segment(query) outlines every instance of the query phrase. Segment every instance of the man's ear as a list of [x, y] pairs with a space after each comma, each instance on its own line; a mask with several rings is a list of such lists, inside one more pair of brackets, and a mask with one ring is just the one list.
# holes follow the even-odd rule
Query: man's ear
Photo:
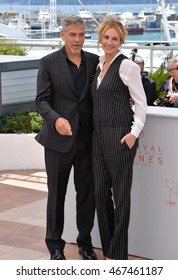
[[60, 30], [59, 35], [60, 33], [60, 37], [62, 38], [63, 41], [64, 39], [63, 40], [64, 36], [64, 31]]

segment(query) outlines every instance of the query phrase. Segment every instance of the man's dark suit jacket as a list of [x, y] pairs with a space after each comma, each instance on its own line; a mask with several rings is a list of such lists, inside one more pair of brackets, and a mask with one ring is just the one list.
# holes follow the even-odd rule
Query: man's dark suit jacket
[[[90, 89], [91, 83], [95, 73], [97, 65], [99, 61], [97, 55], [83, 51], [84, 57], [86, 63], [87, 77], [85, 88], [82, 97], [78, 99], [72, 76], [64, 53], [64, 47], [58, 51], [46, 56], [41, 59], [37, 79], [37, 94], [36, 101], [37, 109], [44, 119], [44, 123], [43, 127], [36, 137], [36, 140], [45, 147], [51, 150], [59, 152], [68, 152], [73, 144], [79, 124], [79, 120], [84, 133], [85, 139], [87, 142], [91, 142], [92, 132], [92, 102]], [[72, 136], [63, 136], [58, 133], [55, 128], [55, 122], [58, 117], [62, 117], [67, 119], [71, 125], [73, 134]]]
[[156, 98], [156, 85], [155, 81], [152, 80], [147, 77], [143, 76], [142, 77], [142, 81], [144, 90], [146, 95], [147, 101], [147, 105], [149, 106], [153, 106], [153, 104]]

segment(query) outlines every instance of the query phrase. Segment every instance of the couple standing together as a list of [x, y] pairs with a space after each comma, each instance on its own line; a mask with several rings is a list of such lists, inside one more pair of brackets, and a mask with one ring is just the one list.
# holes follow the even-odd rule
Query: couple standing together
[[[44, 119], [44, 126], [36, 137], [37, 141], [44, 146], [48, 188], [46, 242], [52, 260], [65, 260], [64, 252], [65, 242], [62, 238], [64, 223], [64, 207], [66, 191], [71, 168], [74, 167], [74, 182], [76, 193], [76, 219], [78, 234], [76, 241], [79, 249], [79, 254], [86, 260], [93, 260], [98, 259], [92, 247], [91, 232], [94, 224], [95, 206], [96, 204], [97, 216], [104, 259], [128, 259], [128, 230], [130, 211], [130, 194], [132, 182], [132, 176], [133, 162], [138, 144], [138, 137], [144, 125], [146, 116], [146, 99], [142, 84], [139, 66], [121, 53], [120, 47], [128, 33], [116, 17], [107, 17], [98, 27], [99, 41], [105, 54], [99, 58], [97, 55], [82, 50], [85, 38], [85, 26], [83, 20], [78, 16], [68, 16], [63, 21], [61, 35], [64, 45], [61, 49], [41, 59], [37, 79], [37, 93], [36, 102], [39, 112]], [[130, 96], [134, 101], [135, 107], [134, 113], [129, 103]]]

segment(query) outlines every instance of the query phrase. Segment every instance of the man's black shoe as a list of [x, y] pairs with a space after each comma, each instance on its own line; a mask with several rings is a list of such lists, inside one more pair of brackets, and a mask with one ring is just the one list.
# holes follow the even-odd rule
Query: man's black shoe
[[97, 258], [96, 254], [93, 249], [92, 247], [82, 246], [84, 247], [79, 247], [79, 253], [83, 258], [83, 260], [97, 260]]
[[52, 252], [50, 256], [51, 258], [49, 259], [54, 260], [66, 260], [66, 258], [65, 257], [62, 249], [56, 249], [53, 253]]

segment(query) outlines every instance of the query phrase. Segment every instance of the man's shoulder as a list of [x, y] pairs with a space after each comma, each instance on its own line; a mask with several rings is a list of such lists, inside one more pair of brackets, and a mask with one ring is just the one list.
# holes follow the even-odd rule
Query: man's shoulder
[[163, 82], [161, 87], [162, 91], [164, 89], [165, 90], [166, 89], [167, 90], [168, 85], [170, 78], [169, 78], [164, 81]]
[[45, 60], [49, 60], [54, 59], [60, 55], [62, 51], [61, 49], [59, 50], [58, 50], [46, 55], [43, 57], [42, 56], [42, 61], [44, 59]]
[[156, 82], [153, 80], [149, 78], [148, 78], [151, 84], [155, 84], [156, 86]]
[[99, 59], [99, 55], [96, 54], [91, 52], [85, 51], [83, 51], [84, 55], [87, 57], [92, 58], [98, 60]]
[[154, 93], [156, 90], [156, 82], [153, 80], [147, 77], [142, 77], [142, 80], [143, 86], [146, 92], [150, 92]]
[[144, 76], [143, 75], [142, 79], [145, 83], [154, 84], [156, 84], [156, 82], [148, 77]]

